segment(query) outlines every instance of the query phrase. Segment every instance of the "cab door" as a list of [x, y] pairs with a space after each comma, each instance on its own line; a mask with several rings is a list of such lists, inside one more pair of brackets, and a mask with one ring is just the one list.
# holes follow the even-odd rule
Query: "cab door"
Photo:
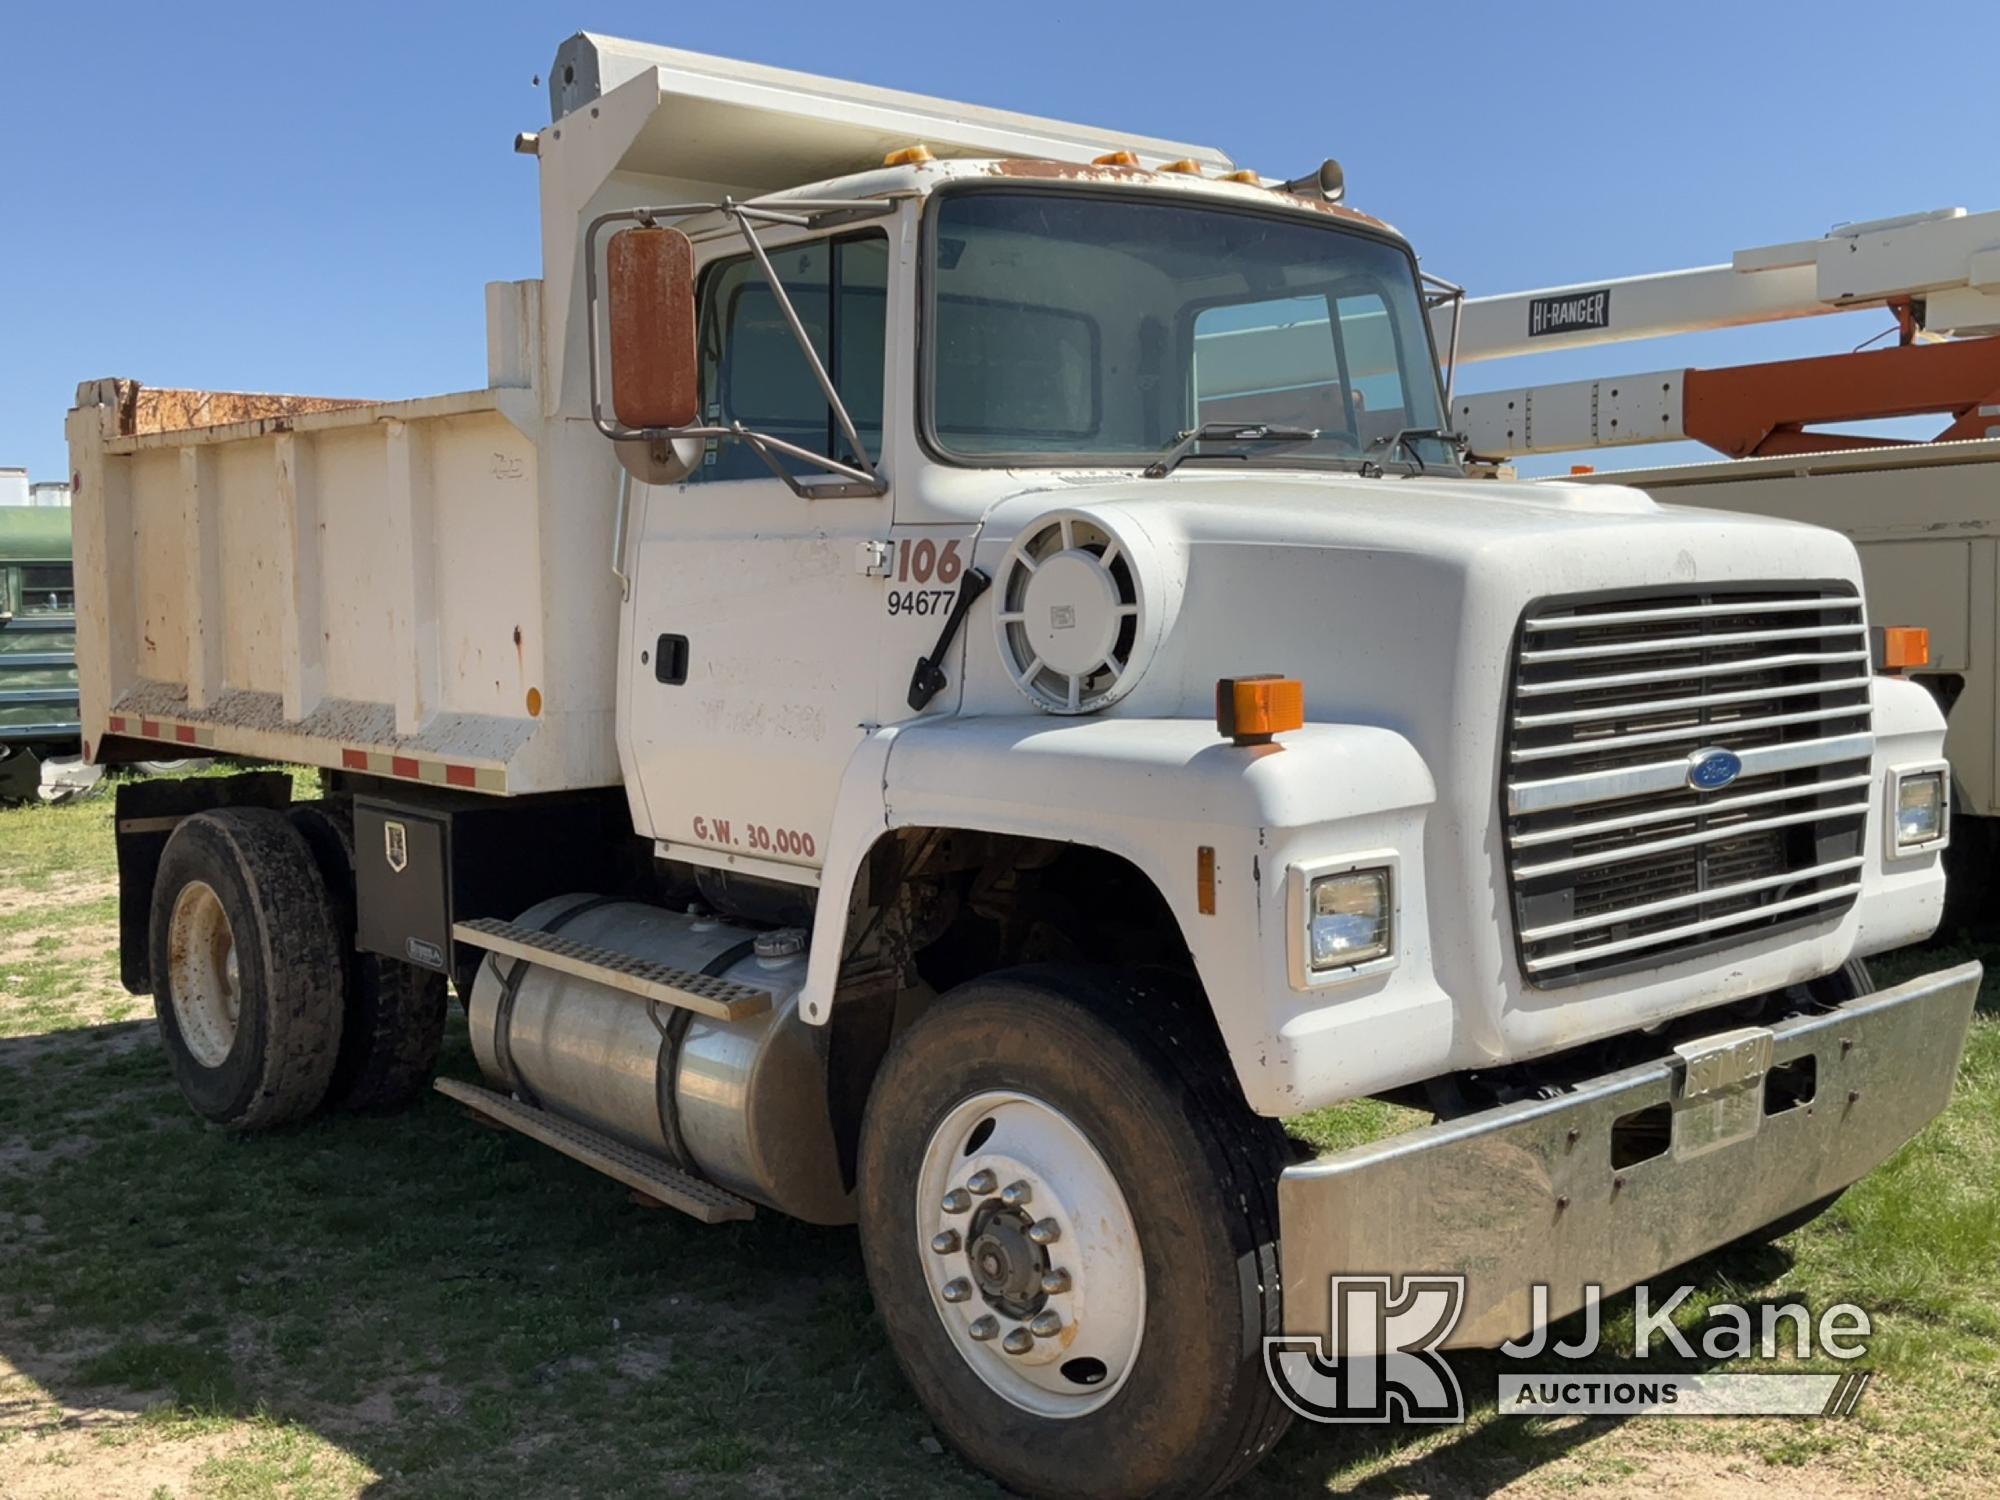
[[[710, 864], [748, 861], [798, 867], [804, 880], [825, 855], [840, 776], [861, 738], [880, 718], [878, 662], [885, 582], [866, 568], [890, 534], [890, 496], [802, 498], [745, 442], [715, 439], [687, 483], [640, 490], [627, 692], [632, 753], [651, 835], [671, 846], [661, 852]], [[850, 463], [855, 460], [759, 266], [747, 253], [709, 265], [699, 283], [703, 421], [733, 422]], [[873, 458], [880, 462], [885, 350], [889, 333], [888, 238], [872, 230], [771, 248], [771, 261]], [[801, 461], [781, 460], [797, 476], [825, 473]]]

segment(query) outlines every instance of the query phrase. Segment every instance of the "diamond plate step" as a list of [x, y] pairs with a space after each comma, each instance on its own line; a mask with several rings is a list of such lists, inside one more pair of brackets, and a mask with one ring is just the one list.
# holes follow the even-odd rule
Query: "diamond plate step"
[[750, 1219], [756, 1210], [751, 1203], [593, 1129], [563, 1119], [492, 1090], [451, 1079], [437, 1079], [434, 1085], [437, 1091], [496, 1122], [528, 1136], [660, 1202], [707, 1223]]
[[454, 939], [505, 956], [524, 959], [545, 967], [717, 1019], [734, 1021], [767, 1012], [773, 1003], [771, 993], [722, 978], [678, 969], [646, 959], [498, 919], [485, 918], [453, 924]]

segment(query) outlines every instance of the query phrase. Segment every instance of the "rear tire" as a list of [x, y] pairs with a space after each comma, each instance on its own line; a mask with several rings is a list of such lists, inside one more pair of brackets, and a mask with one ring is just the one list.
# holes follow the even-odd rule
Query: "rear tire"
[[327, 889], [303, 840], [281, 814], [260, 808], [231, 808], [190, 816], [175, 829], [162, 854], [151, 905], [149, 942], [158, 1024], [177, 1084], [195, 1113], [217, 1124], [244, 1131], [271, 1129], [305, 1118], [322, 1102], [332, 1076], [342, 1031], [341, 960]]
[[[906, 1377], [943, 1435], [969, 1459], [1021, 1494], [1046, 1497], [1201, 1496], [1227, 1485], [1267, 1453], [1290, 1419], [1261, 1369], [1262, 1337], [1280, 1332], [1276, 1184], [1289, 1153], [1281, 1129], [1245, 1109], [1198, 992], [1181, 982], [1053, 964], [978, 979], [937, 1000], [894, 1044], [872, 1089], [861, 1142], [858, 1201], [863, 1250], [874, 1298]], [[954, 1216], [934, 1192], [939, 1181], [969, 1188], [975, 1205]], [[1026, 1180], [1034, 1191], [1010, 1232], [1004, 1188]], [[1058, 1236], [1036, 1252], [1025, 1229], [1053, 1219]], [[1040, 1275], [1074, 1276], [1074, 1293], [1049, 1293]], [[930, 1241], [957, 1226], [964, 1236], [946, 1252]], [[1055, 1313], [1056, 1328], [1024, 1332], [1040, 1313]], [[996, 1325], [990, 1333], [971, 1330], [989, 1311]], [[984, 1159], [999, 1169], [989, 1184], [978, 1169]]]
[[359, 1113], [392, 1112], [410, 1105], [427, 1088], [441, 1048], [446, 1018], [446, 976], [384, 956], [355, 950], [355, 888], [350, 824], [318, 803], [292, 807], [288, 816], [313, 852], [331, 896], [344, 963], [342, 1040], [325, 1107]]

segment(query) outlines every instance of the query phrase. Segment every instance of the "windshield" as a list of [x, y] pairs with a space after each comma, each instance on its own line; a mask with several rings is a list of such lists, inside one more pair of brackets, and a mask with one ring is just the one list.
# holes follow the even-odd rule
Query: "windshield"
[[1317, 431], [1311, 441], [1248, 445], [1222, 436], [1194, 444], [1193, 457], [1246, 457], [1259, 464], [1457, 465], [1456, 453], [1445, 439], [1398, 435], [1444, 427], [1440, 391], [1412, 258], [1405, 249], [1343, 226], [1177, 201], [1058, 192], [969, 191], [942, 196], [936, 205], [930, 269], [929, 424], [940, 452], [973, 461], [1146, 463], [1208, 424], [1264, 424]]

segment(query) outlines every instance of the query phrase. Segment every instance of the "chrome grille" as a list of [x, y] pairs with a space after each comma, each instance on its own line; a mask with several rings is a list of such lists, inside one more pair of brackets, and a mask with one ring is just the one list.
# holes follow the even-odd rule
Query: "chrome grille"
[[[1546, 988], [1745, 940], [1772, 927], [1833, 917], [1852, 903], [1859, 884], [1870, 789], [1869, 651], [1861, 601], [1846, 584], [1549, 599], [1529, 608], [1515, 639], [1502, 791], [1507, 868], [1519, 955], [1529, 982]], [[1698, 791], [1687, 779], [1695, 755], [1726, 748], [1743, 762], [1739, 777], [1720, 790]]]

